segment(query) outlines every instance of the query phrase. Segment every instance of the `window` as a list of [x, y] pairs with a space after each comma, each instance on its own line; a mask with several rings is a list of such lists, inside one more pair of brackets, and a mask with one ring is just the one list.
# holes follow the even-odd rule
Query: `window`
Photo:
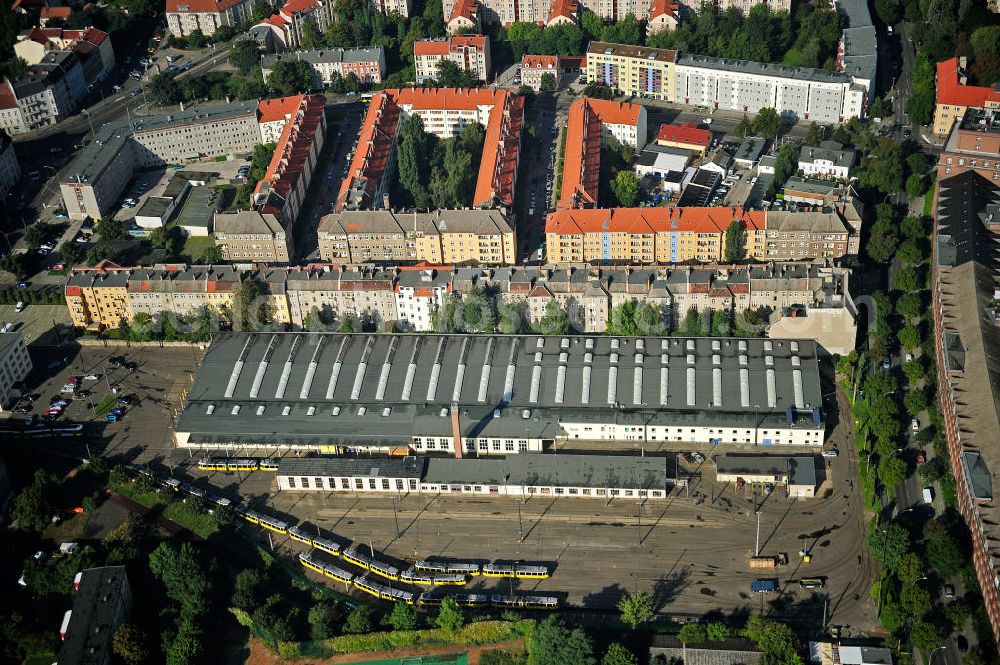
[[364, 484], [363, 479], [359, 478], [355, 478], [355, 489], [362, 490], [364, 489]]
[[308, 477], [303, 477], [299, 480], [301, 480], [301, 488], [306, 489], [310, 488], [310, 481]]
[[296, 481], [295, 477], [293, 477], [289, 476], [287, 480], [288, 480], [288, 484], [289, 488], [296, 488]]
[[376, 488], [376, 480], [373, 478], [369, 478], [368, 481], [368, 489], [373, 490], [377, 489]]
[[341, 478], [340, 485], [341, 489], [350, 489], [350, 483], [348, 478]]
[[382, 489], [385, 490], [389, 490], [390, 488], [390, 483], [389, 479], [385, 478], [383, 478], [381, 482]]

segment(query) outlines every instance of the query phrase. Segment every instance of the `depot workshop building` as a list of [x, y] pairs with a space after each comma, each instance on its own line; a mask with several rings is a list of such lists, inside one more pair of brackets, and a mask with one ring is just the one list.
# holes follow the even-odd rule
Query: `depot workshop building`
[[641, 456], [553, 454], [510, 455], [505, 458], [461, 459], [430, 457], [386, 458], [284, 457], [278, 462], [277, 483], [280, 490], [355, 493], [375, 493], [468, 494], [522, 497], [535, 496], [559, 496], [625, 498], [665, 498], [672, 487], [677, 484], [677, 456]]
[[446, 452], [459, 457], [541, 452], [560, 440], [615, 441], [632, 444], [668, 442], [822, 446], [824, 429], [816, 343], [810, 340], [484, 335], [302, 333], [222, 334], [211, 345], [174, 427], [177, 446], [210, 449], [236, 449], [253, 446], [326, 452], [375, 452], [405, 446], [412, 452]]

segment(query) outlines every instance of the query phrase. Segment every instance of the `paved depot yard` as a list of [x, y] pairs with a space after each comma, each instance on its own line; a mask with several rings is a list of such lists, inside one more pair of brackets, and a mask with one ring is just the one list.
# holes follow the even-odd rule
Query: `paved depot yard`
[[[397, 538], [392, 499], [283, 492], [275, 495], [274, 474], [207, 474], [190, 465], [199, 455], [173, 449], [170, 430], [173, 412], [191, 381], [203, 352], [192, 348], [87, 347], [79, 351], [66, 347], [31, 352], [44, 384], [31, 389], [45, 400], [57, 393], [67, 375], [94, 372], [109, 373], [111, 384], [140, 399], [119, 424], [93, 423], [92, 448], [127, 461], [149, 462], [165, 471], [168, 466], [217, 487], [227, 496], [249, 498], [260, 508], [323, 528], [324, 533], [375, 545], [375, 549], [406, 561], [432, 556], [552, 562], [557, 568], [551, 580], [514, 580], [513, 589], [564, 593], [568, 604], [611, 608], [623, 591], [653, 591], [661, 612], [676, 617], [769, 608], [779, 615], [817, 628], [822, 619], [824, 599], [831, 624], [874, 629], [874, 607], [870, 599], [871, 563], [863, 543], [864, 516], [854, 482], [857, 461], [840, 424], [829, 434], [827, 447], [836, 446], [842, 453], [833, 463], [816, 500], [786, 500], [780, 487], [762, 502], [761, 551], [764, 556], [787, 551], [790, 563], [773, 571], [751, 571], [745, 562], [754, 550], [755, 521], [751, 499], [729, 486], [716, 485], [712, 464], [686, 467], [693, 475], [690, 498], [682, 487], [665, 500], [648, 500], [640, 510], [636, 501], [619, 499], [606, 506], [602, 499], [532, 498], [521, 506], [522, 542], [518, 542], [518, 503], [511, 499], [404, 496], [395, 503], [401, 536]], [[758, 577], [775, 577], [782, 583], [782, 593], [763, 596], [749, 593], [749, 582]], [[121, 354], [141, 366], [136, 374], [106, 369], [105, 360]], [[825, 577], [825, 590], [802, 591], [795, 581], [802, 577]], [[510, 591], [511, 581], [476, 578], [470, 588], [491, 587]], [[70, 418], [88, 418], [87, 400], [76, 400], [68, 409]], [[285, 554], [296, 555], [300, 545], [278, 535], [273, 542]], [[814, 559], [803, 566], [797, 554], [805, 541]], [[96, 402], [107, 390], [105, 380], [91, 387]], [[47, 370], [49, 362], [68, 358], [67, 368]], [[710, 451], [706, 445], [702, 453], [722, 454], [733, 451], [724, 445]], [[53, 441], [64, 453], [77, 444]], [[635, 445], [621, 445], [622, 450], [634, 451]]]

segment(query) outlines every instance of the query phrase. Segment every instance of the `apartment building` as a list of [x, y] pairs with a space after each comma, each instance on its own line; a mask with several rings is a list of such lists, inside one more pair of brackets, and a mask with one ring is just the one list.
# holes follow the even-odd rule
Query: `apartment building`
[[[546, 26], [565, 24], [577, 24], [582, 11], [587, 10], [592, 11], [604, 21], [611, 22], [622, 20], [626, 15], [631, 14], [639, 20], [648, 20], [660, 16], [652, 14], [649, 0], [587, 0], [583, 2], [576, 0], [479, 0], [478, 7], [479, 20], [482, 24], [507, 26], [516, 22], [528, 22]], [[443, 0], [443, 10], [446, 24], [456, 15], [457, 7], [468, 0]]]
[[188, 266], [181, 264], [131, 269], [126, 281], [129, 320], [141, 312], [154, 316], [166, 311], [181, 317], [186, 317], [194, 314], [203, 307], [207, 307], [216, 314], [232, 310], [234, 296], [243, 280], [243, 272], [231, 266], [203, 265]]
[[120, 327], [123, 321], [131, 321], [132, 317], [129, 306], [128, 289], [129, 269], [120, 267], [106, 261], [93, 268], [76, 268], [68, 277], [64, 290], [65, 297], [71, 321], [74, 327], [91, 330]]
[[515, 264], [517, 247], [514, 227], [502, 211], [495, 209], [441, 210], [425, 213], [396, 213], [388, 210], [366, 211], [345, 211], [322, 217], [318, 230], [318, 241], [321, 260], [326, 261], [361, 262], [427, 262], [433, 264], [450, 264], [471, 263], [487, 265]]
[[700, 208], [696, 207], [654, 208], [568, 209], [549, 213], [546, 223], [546, 247], [549, 260], [558, 263], [617, 263], [644, 264], [691, 261], [718, 262], [722, 260], [725, 232], [733, 222], [739, 223], [745, 234], [745, 253], [747, 257], [760, 260], [836, 257], [857, 253], [860, 233], [861, 214], [852, 206], [845, 203], [837, 210], [822, 209], [808, 212], [752, 211], [730, 207]]
[[0, 412], [7, 411], [22, 393], [19, 387], [33, 369], [33, 365], [24, 342], [23, 336], [21, 332], [0, 333]]
[[414, 41], [414, 58], [416, 81], [419, 85], [437, 78], [439, 64], [444, 61], [451, 61], [461, 70], [468, 71], [474, 80], [484, 82], [489, 81], [491, 70], [490, 43], [489, 37], [485, 35], [456, 35], [440, 39], [420, 40]]
[[115, 67], [115, 56], [109, 35], [105, 32], [93, 27], [83, 29], [74, 30], [58, 28], [33, 28], [20, 33], [14, 45], [15, 54], [26, 62], [29, 66], [39, 64], [44, 60], [46, 54], [53, 51], [73, 51], [80, 60], [87, 85], [103, 81]]
[[599, 188], [601, 147], [607, 142], [607, 136], [614, 136], [620, 143], [629, 145], [639, 151], [646, 145], [647, 114], [644, 106], [583, 97], [576, 100], [571, 104], [566, 125], [566, 145], [563, 163], [562, 186], [557, 208], [564, 209], [596, 206]]
[[791, 0], [713, 0], [712, 4], [716, 11], [721, 13], [732, 7], [739, 9], [746, 16], [754, 6], [761, 5], [766, 5], [770, 12], [791, 12], [792, 3]]
[[167, 28], [174, 37], [185, 37], [198, 30], [207, 37], [213, 35], [218, 28], [224, 26], [236, 27], [252, 18], [253, 4], [250, 0], [167, 0], [166, 7]]
[[349, 315], [353, 315], [378, 330], [386, 329], [399, 319], [396, 306], [397, 296], [395, 289], [396, 269], [388, 267], [384, 268], [369, 264], [361, 265], [338, 265], [330, 264], [287, 269], [284, 277], [288, 308], [292, 329], [303, 329], [308, 316], [314, 311], [331, 315], [335, 323]]
[[348, 176], [342, 183], [335, 207], [335, 211], [373, 209], [390, 207], [388, 196], [395, 160], [395, 145], [402, 115], [413, 113], [421, 117], [425, 130], [442, 138], [458, 135], [466, 124], [477, 122], [486, 128], [485, 140], [472, 205], [478, 208], [500, 208], [508, 212], [512, 208], [516, 174], [520, 155], [520, 135], [523, 119], [524, 99], [503, 89], [478, 88], [464, 89], [437, 88], [411, 89], [387, 89], [375, 93], [369, 105], [348, 170]]
[[78, 573], [74, 581], [74, 595], [72, 609], [66, 612], [60, 632], [62, 642], [57, 661], [61, 665], [106, 665], [112, 661], [113, 639], [118, 627], [127, 621], [132, 608], [133, 597], [125, 566], [106, 566], [98, 568], [88, 568]]
[[231, 213], [215, 213], [213, 239], [222, 252], [224, 260], [236, 262], [252, 262], [285, 264], [289, 262], [291, 237], [274, 214], [263, 214], [256, 210]]
[[592, 41], [587, 49], [587, 81], [600, 83], [620, 92], [621, 94], [664, 101], [672, 101], [676, 100], [675, 89], [676, 75], [674, 71], [677, 52], [673, 50], [660, 49]]
[[334, 48], [299, 50], [284, 54], [278, 53], [263, 55], [261, 65], [264, 79], [268, 77], [275, 64], [283, 60], [293, 60], [306, 62], [312, 68], [315, 88], [323, 88], [330, 85], [336, 75], [345, 80], [353, 73], [361, 83], [380, 84], [386, 71], [385, 55], [383, 46], [373, 47], [349, 49]]
[[134, 118], [131, 130], [125, 121], [109, 123], [98, 130], [97, 139], [81, 149], [63, 172], [60, 191], [70, 219], [99, 219], [114, 212], [118, 200], [137, 168], [150, 168], [194, 159], [214, 157], [232, 154], [250, 154], [258, 143], [279, 142], [287, 124], [296, 116], [301, 96], [256, 102], [252, 101], [204, 106], [198, 109]]
[[[844, 122], [852, 117], [862, 117], [866, 103], [867, 89], [848, 74], [823, 70], [727, 59], [698, 55], [682, 54], [677, 56], [675, 71], [676, 77], [674, 103], [749, 113], [755, 113], [764, 108], [774, 108], [783, 116], [790, 119], [832, 123]], [[588, 72], [590, 67], [588, 53]]]
[[982, 109], [970, 106], [957, 123], [953, 124], [943, 148], [938, 158], [937, 169], [937, 178], [943, 179], [969, 171], [975, 171], [991, 182], [995, 183], [1000, 182], [1000, 111], [993, 109]]
[[305, 23], [312, 23], [321, 34], [326, 32], [335, 20], [333, 0], [289, 0], [279, 10], [250, 29], [249, 36], [257, 42], [267, 52], [299, 49], [302, 45], [302, 37]]
[[19, 180], [21, 176], [21, 170], [13, 145], [11, 138], [6, 132], [0, 129], [0, 201], [4, 200], [13, 187]]
[[75, 112], [79, 101], [86, 91], [86, 81], [80, 60], [76, 53], [71, 51], [48, 51], [37, 64], [29, 66], [25, 72], [15, 80], [4, 79], [0, 91], [0, 129], [14, 135], [57, 123]]
[[[394, 12], [404, 17], [409, 17], [412, 10], [412, 0], [372, 0], [374, 7], [382, 14], [388, 15]], [[448, 16], [447, 10], [444, 15]]]
[[[281, 225], [290, 231], [297, 218], [316, 167], [326, 134], [325, 99], [319, 96], [302, 95], [295, 97], [283, 98], [284, 105], [290, 108], [289, 118], [285, 123], [264, 176], [256, 185], [253, 195], [253, 206], [262, 213], [262, 218], [274, 216]], [[274, 261], [280, 261], [280, 255], [276, 252]], [[276, 249], [285, 242], [276, 242]]]
[[968, 109], [1000, 109], [1000, 90], [990, 87], [967, 85], [967, 60], [964, 56], [948, 59], [937, 64], [936, 95], [933, 122], [933, 133], [940, 137], [948, 136], [954, 124], [962, 119]]
[[555, 55], [524, 55], [521, 60], [520, 69], [521, 85], [529, 87], [538, 93], [541, 89], [542, 79], [546, 74], [552, 76], [558, 90], [561, 68], [559, 62], [559, 57]]
[[867, 0], [833, 0], [832, 3], [836, 11], [841, 15], [843, 28], [839, 42], [836, 60], [837, 70], [851, 76], [855, 83], [862, 85], [868, 90], [874, 90], [876, 86], [878, 63], [878, 36]]

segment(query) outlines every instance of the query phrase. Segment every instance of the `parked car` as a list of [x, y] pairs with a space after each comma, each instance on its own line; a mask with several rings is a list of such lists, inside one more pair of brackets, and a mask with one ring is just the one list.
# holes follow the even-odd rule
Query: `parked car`
[[15, 311], [19, 313], [23, 311], [25, 309], [26, 305], [23, 301], [18, 301], [15, 306]]
[[911, 428], [913, 431], [917, 431], [920, 429], [920, 425], [919, 420], [915, 418], [911, 420]]
[[57, 263], [52, 266], [51, 270], [62, 270], [66, 269], [66, 264], [64, 263]]
[[824, 457], [831, 458], [835, 458], [839, 455], [839, 451], [834, 448], [822, 451], [822, 456]]
[[28, 282], [22, 282], [24, 281], [16, 283], [16, 288], [19, 289], [25, 289], [29, 287], [30, 283]]
[[697, 463], [701, 463], [705, 462], [705, 458], [701, 453], [697, 452], [693, 452], [692, 451], [691, 456]]
[[926, 463], [926, 453], [922, 450], [918, 450], [916, 456], [916, 460], [918, 465], [922, 465]]
[[96, 381], [100, 380], [103, 376], [100, 374], [98, 374], [94, 373], [96, 374], [89, 374], [85, 376], [84, 377], [85, 380]]
[[891, 360], [887, 358], [882, 360], [881, 366], [883, 370], [887, 370], [891, 369]]

